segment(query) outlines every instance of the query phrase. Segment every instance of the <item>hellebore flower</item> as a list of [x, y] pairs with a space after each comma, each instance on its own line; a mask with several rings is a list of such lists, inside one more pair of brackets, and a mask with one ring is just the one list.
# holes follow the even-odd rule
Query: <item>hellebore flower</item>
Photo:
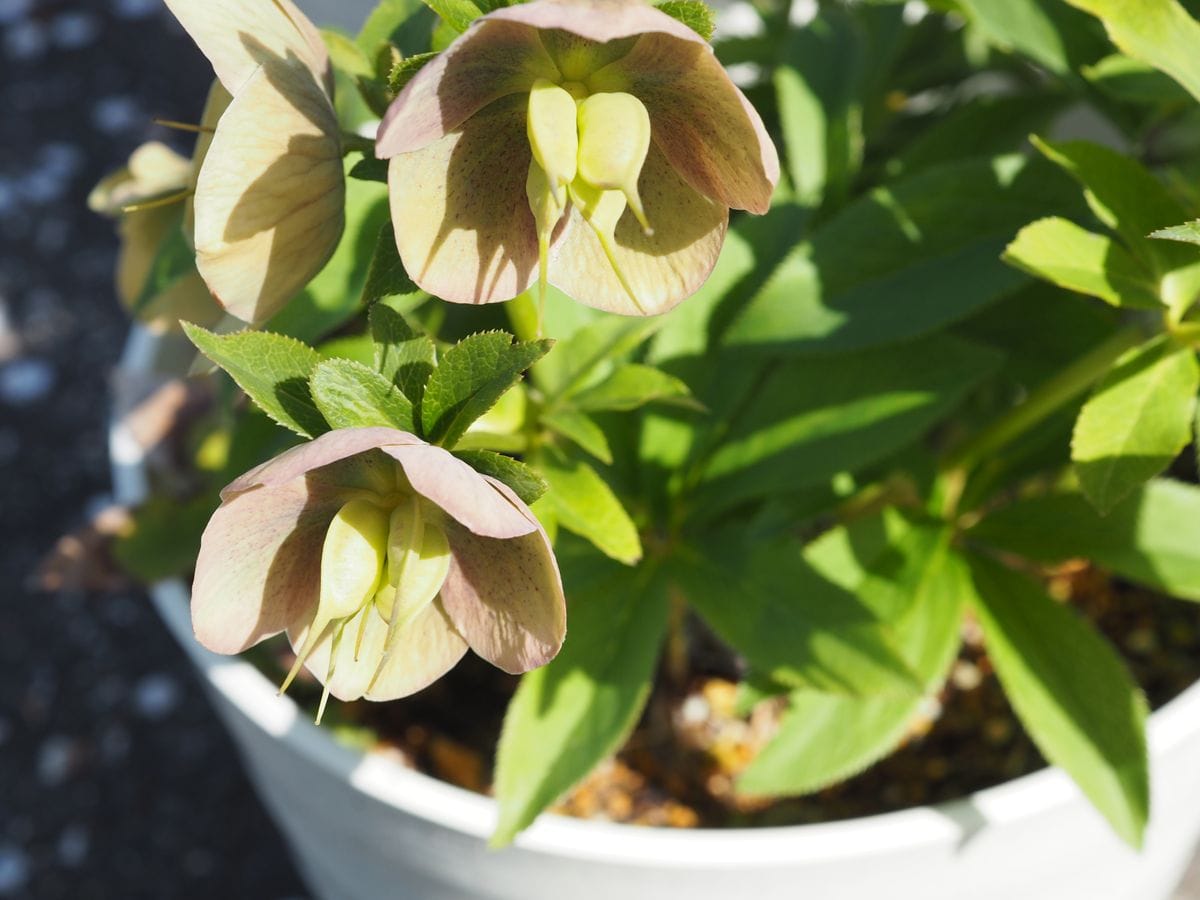
[[455, 665], [468, 648], [504, 671], [516, 674], [544, 664], [556, 655], [565, 635], [565, 604], [557, 565], [545, 533], [526, 505], [503, 483], [475, 471], [444, 450], [399, 430], [376, 427], [336, 430], [274, 458], [229, 484], [203, 535], [193, 587], [192, 618], [198, 641], [217, 653], [235, 653], [284, 630], [298, 656], [284, 689], [303, 663], [339, 699], [393, 700], [421, 690]]
[[451, 46], [413, 78], [390, 107], [379, 129], [376, 154], [389, 160], [389, 194], [399, 253], [410, 275], [425, 291], [454, 302], [485, 303], [510, 299], [535, 283], [551, 283], [588, 305], [623, 314], [647, 315], [665, 312], [697, 289], [712, 270], [723, 242], [730, 207], [765, 213], [779, 172], [778, 157], [760, 119], [701, 37], [668, 15], [637, 0], [536, 0], [480, 16]]
[[203, 158], [194, 186], [194, 238], [198, 269], [211, 292], [230, 314], [254, 324], [269, 318], [310, 281], [334, 253], [344, 226], [344, 180], [340, 131], [332, 103], [333, 82], [328, 56], [317, 30], [289, 0], [166, 0], [167, 5], [213, 66], [217, 78], [230, 98], [202, 152]]

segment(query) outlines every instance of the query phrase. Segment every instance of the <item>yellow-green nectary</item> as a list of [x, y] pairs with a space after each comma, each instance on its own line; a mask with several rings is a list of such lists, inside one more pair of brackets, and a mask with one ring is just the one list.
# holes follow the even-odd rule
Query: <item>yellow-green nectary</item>
[[684, 25], [639, 0], [538, 0], [485, 14], [404, 88], [379, 127], [377, 155], [389, 160], [389, 192], [398, 249], [410, 275], [427, 292], [454, 302], [485, 303], [510, 299], [537, 282], [551, 283], [582, 303], [619, 313], [644, 316], [664, 312], [695, 291], [711, 273], [724, 238], [730, 208], [765, 213], [779, 173], [778, 157], [757, 113], [725, 73], [706, 42]]
[[194, 237], [198, 269], [213, 296], [233, 316], [254, 323], [263, 322], [290, 300], [324, 265], [335, 250], [344, 226], [345, 190], [340, 132], [332, 102], [333, 80], [327, 53], [318, 32], [290, 0], [166, 0], [167, 5], [209, 60], [228, 97], [211, 137], [205, 136], [197, 155], [204, 157], [194, 182]]
[[528, 507], [501, 482], [480, 474], [444, 450], [389, 427], [335, 430], [270, 460], [229, 485], [203, 535], [193, 587], [192, 618], [197, 639], [214, 652], [235, 653], [285, 630], [299, 658], [284, 687], [304, 664], [339, 699], [391, 700], [417, 692], [453, 667], [469, 648], [504, 671], [519, 674], [554, 658], [565, 636], [565, 603], [558, 569], [547, 537]]

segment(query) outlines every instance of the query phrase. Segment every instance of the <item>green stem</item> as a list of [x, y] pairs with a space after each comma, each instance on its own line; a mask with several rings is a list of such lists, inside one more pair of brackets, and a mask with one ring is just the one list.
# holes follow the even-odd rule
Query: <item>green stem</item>
[[1136, 326], [1121, 330], [1032, 391], [1023, 403], [1003, 415], [947, 456], [939, 467], [944, 474], [965, 476], [980, 463], [1075, 399], [1105, 374], [1122, 354], [1145, 339], [1144, 331]]

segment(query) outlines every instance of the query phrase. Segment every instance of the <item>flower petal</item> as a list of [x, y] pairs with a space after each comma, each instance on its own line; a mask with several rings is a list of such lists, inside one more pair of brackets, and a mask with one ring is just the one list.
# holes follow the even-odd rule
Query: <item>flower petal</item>
[[[330, 655], [334, 636], [332, 630], [316, 644], [304, 665], [338, 700], [353, 701], [365, 696], [373, 700], [389, 700], [411, 695], [441, 677], [459, 661], [468, 649], [466, 644], [435, 600], [397, 635], [390, 654], [372, 690], [367, 690], [383, 656], [387, 633], [387, 624], [369, 603], [347, 622], [340, 638], [333, 678], [328, 678]], [[289, 629], [289, 640], [294, 648], [304, 648], [312, 616], [302, 623]], [[363, 633], [356, 660], [354, 655], [361, 627]]]
[[202, 537], [192, 592], [192, 622], [198, 641], [217, 653], [237, 653], [267, 637], [286, 629], [317, 606], [321, 550], [327, 527], [344, 500], [337, 491], [305, 479], [297, 479], [282, 485], [244, 493], [225, 500], [211, 518]]
[[541, 29], [560, 29], [590, 40], [602, 43], [646, 33], [660, 33], [707, 47], [707, 43], [697, 33], [670, 16], [639, 0], [536, 0], [528, 3], [498, 9], [484, 18], [491, 20], [517, 22]]
[[222, 116], [200, 172], [195, 194], [195, 241], [198, 269], [216, 298], [231, 314], [250, 322], [261, 322], [283, 306], [323, 267], [336, 248], [343, 229], [345, 189], [338, 124], [331, 105], [310, 72], [299, 65], [275, 61], [256, 70]]
[[644, 103], [650, 115], [654, 141], [671, 164], [696, 191], [727, 206], [765, 214], [780, 173], [778, 155], [757, 112], [730, 79], [708, 45], [661, 35], [648, 35], [639, 40], [630, 53], [594, 75], [588, 83], [593, 90], [630, 92]]
[[584, 304], [624, 315], [655, 315], [669, 310], [700, 287], [714, 267], [723, 242], [728, 218], [728, 209], [701, 196], [681, 179], [656, 147], [652, 146], [638, 182], [646, 215], [655, 232], [647, 237], [629, 209], [622, 215], [615, 232], [614, 256], [636, 298], [636, 303], [622, 285], [593, 230], [583, 220], [578, 209], [572, 206], [566, 231], [551, 252], [548, 280], [567, 294]]
[[520, 24], [494, 21], [485, 16], [479, 19], [455, 42], [414, 76], [389, 107], [377, 133], [376, 154], [381, 160], [423, 148], [453, 131], [474, 114], [498, 99], [516, 93], [527, 93], [537, 78], [557, 80], [558, 72], [534, 29]]
[[[221, 493], [223, 501], [258, 487], [272, 488], [284, 485], [312, 471], [370, 450], [392, 445], [423, 444], [420, 439], [409, 433], [387, 427], [368, 427], [335, 430], [324, 434], [311, 441], [295, 447], [250, 470], [228, 485]], [[357, 464], [360, 469], [369, 469], [373, 464], [369, 456]], [[394, 484], [389, 472], [379, 476], [380, 480], [386, 477], [388, 484]], [[364, 474], [356, 483], [373, 481], [369, 475]], [[346, 481], [338, 478], [337, 485], [344, 486]]]
[[265, 58], [294, 58], [303, 64], [321, 81], [328, 96], [332, 96], [332, 75], [327, 52], [317, 29], [290, 0], [165, 0], [166, 4], [212, 65], [217, 77], [230, 93], [237, 93]]
[[494, 480], [482, 475], [442, 448], [422, 443], [405, 446], [393, 444], [380, 448], [399, 463], [414, 490], [443, 510], [455, 521], [477, 535], [500, 539], [511, 538], [531, 533], [538, 527], [535, 518], [524, 508], [514, 507], [505, 494], [497, 490]]
[[223, 86], [219, 80], [214, 80], [207, 95], [200, 121], [201, 130], [194, 146], [188, 183], [191, 192], [185, 202], [183, 226], [185, 237], [194, 251], [195, 211], [195, 193], [202, 168], [212, 143], [217, 125], [232, 101], [232, 96]]
[[448, 301], [464, 303], [487, 303], [511, 299], [529, 287], [536, 276], [538, 255], [535, 226], [525, 189], [531, 153], [526, 133], [526, 97], [520, 96], [500, 99], [471, 117], [461, 128], [419, 150], [393, 157], [389, 166], [389, 196], [398, 250], [407, 271], [423, 290]]
[[556, 655], [565, 637], [566, 612], [560, 574], [548, 540], [543, 529], [521, 537], [501, 540], [477, 536], [455, 523], [447, 523], [447, 533], [452, 555], [450, 570], [440, 595], [448, 616], [474, 652], [504, 671], [517, 674], [544, 664]]

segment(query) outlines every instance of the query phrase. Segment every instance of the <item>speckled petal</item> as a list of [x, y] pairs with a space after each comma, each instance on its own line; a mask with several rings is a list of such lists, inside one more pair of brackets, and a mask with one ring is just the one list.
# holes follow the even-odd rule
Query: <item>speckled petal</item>
[[456, 129], [471, 116], [496, 100], [511, 94], [527, 93], [537, 78], [557, 79], [558, 72], [533, 28], [510, 22], [498, 22], [484, 16], [434, 60], [426, 65], [405, 87], [389, 108], [378, 130], [376, 152], [378, 157], [384, 159], [423, 148]]
[[529, 287], [536, 276], [538, 256], [535, 226], [525, 189], [531, 153], [526, 135], [526, 103], [524, 95], [499, 100], [477, 113], [462, 127], [422, 149], [393, 157], [389, 166], [389, 196], [398, 250], [407, 271], [422, 289], [449, 302], [484, 303], [509, 300]]
[[551, 252], [548, 280], [567, 294], [585, 304], [624, 315], [652, 315], [666, 312], [695, 291], [707, 278], [715, 264], [724, 239], [728, 216], [728, 209], [699, 195], [671, 168], [656, 147], [652, 146], [638, 182], [646, 213], [655, 233], [647, 237], [629, 209], [623, 214], [616, 228], [614, 254], [638, 301], [634, 302], [618, 280], [593, 230], [582, 219], [576, 207], [571, 209], [565, 234]]
[[324, 265], [335, 250], [343, 229], [345, 189], [338, 124], [330, 103], [310, 72], [297, 64], [274, 63], [257, 70], [243, 86], [221, 118], [198, 178], [195, 199], [195, 241], [198, 269], [216, 298], [231, 314], [250, 322], [261, 322], [284, 306]]
[[559, 570], [547, 537], [541, 529], [522, 537], [504, 540], [480, 537], [451, 522], [446, 529], [452, 556], [450, 570], [440, 596], [449, 617], [474, 652], [502, 670], [513, 674], [527, 671], [551, 660], [561, 647], [566, 632], [566, 610]]
[[[392, 445], [424, 444], [421, 440], [410, 433], [386, 427], [366, 427], [334, 430], [284, 452], [240, 476], [222, 491], [222, 499], [227, 500], [238, 494], [259, 487], [276, 487], [284, 485], [310, 472], [374, 449]], [[391, 472], [379, 476], [391, 480]], [[365, 467], [369, 463], [357, 463]], [[368, 476], [364, 482], [372, 480]]]
[[302, 478], [283, 485], [246, 492], [226, 500], [211, 518], [203, 534], [192, 591], [192, 620], [199, 643], [218, 653], [236, 653], [292, 625], [297, 619], [310, 615], [317, 602], [321, 549], [328, 524], [344, 500], [337, 491]]
[[661, 35], [648, 35], [640, 40], [629, 54], [592, 76], [588, 83], [594, 90], [627, 91], [641, 99], [650, 115], [654, 143], [695, 190], [729, 207], [765, 214], [779, 176], [778, 154], [758, 114], [731, 80], [707, 44], [683, 41]]
[[230, 93], [236, 93], [266, 59], [295, 59], [308, 68], [322, 83], [326, 93], [332, 97], [332, 75], [327, 52], [318, 31], [290, 0], [165, 0], [167, 6], [211, 63], [218, 78]]
[[380, 449], [400, 463], [413, 489], [474, 534], [498, 539], [511, 538], [528, 534], [538, 528], [536, 520], [524, 505], [514, 506], [505, 493], [498, 491], [494, 480], [482, 475], [442, 448], [422, 443], [405, 446], [393, 444]]
[[[392, 651], [372, 690], [367, 690], [383, 655], [388, 625], [369, 604], [347, 622], [340, 640], [332, 679], [327, 678], [333, 638], [332, 630], [318, 643], [306, 659], [305, 666], [319, 682], [328, 686], [332, 696], [343, 701], [352, 701], [365, 696], [373, 700], [390, 700], [410, 695], [422, 689], [449, 671], [465, 654], [468, 646], [449, 621], [436, 600], [396, 635]], [[311, 616], [302, 623], [289, 629], [288, 636], [293, 648], [305, 647]], [[355, 646], [365, 618], [365, 626], [356, 661]]]
[[487, 19], [522, 23], [540, 29], [561, 29], [596, 42], [605, 42], [647, 33], [660, 33], [707, 48], [707, 43], [695, 32], [677, 20], [640, 0], [536, 0], [532, 2], [503, 8], [488, 14]]

